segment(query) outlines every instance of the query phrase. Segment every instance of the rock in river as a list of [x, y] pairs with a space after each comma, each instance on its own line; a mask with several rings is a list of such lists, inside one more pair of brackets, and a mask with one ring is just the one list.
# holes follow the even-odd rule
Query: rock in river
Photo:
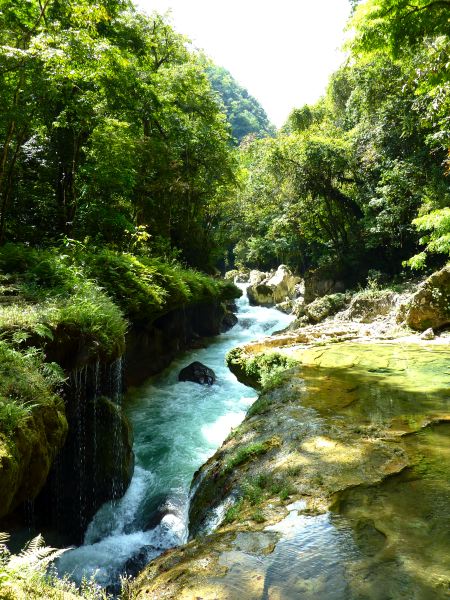
[[407, 325], [413, 329], [423, 331], [432, 328], [436, 330], [450, 325], [450, 265], [446, 265], [443, 269], [434, 273], [420, 285], [417, 291], [399, 314], [398, 321], [405, 320]]
[[251, 271], [249, 281], [250, 285], [246, 291], [251, 305], [272, 306], [282, 303], [288, 299], [292, 299], [296, 291], [296, 286], [300, 281], [299, 277], [294, 276], [290, 270], [284, 265], [280, 265], [275, 273], [266, 274], [256, 271]]
[[178, 376], [179, 381], [190, 381], [202, 384], [212, 385], [215, 382], [216, 378], [214, 371], [208, 367], [199, 362], [195, 361], [186, 367], [181, 370]]

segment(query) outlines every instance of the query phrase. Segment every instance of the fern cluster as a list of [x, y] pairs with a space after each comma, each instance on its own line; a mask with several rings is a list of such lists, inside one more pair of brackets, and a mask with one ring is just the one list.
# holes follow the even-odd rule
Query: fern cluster
[[9, 535], [5, 533], [0, 533], [0, 600], [74, 600], [78, 599], [91, 600], [107, 600], [107, 594], [93, 581], [84, 581], [80, 589], [67, 579], [59, 579], [51, 568], [51, 564], [70, 548], [56, 549], [45, 545], [43, 537], [39, 535], [29, 541], [18, 554], [11, 553], [6, 545], [9, 540]]

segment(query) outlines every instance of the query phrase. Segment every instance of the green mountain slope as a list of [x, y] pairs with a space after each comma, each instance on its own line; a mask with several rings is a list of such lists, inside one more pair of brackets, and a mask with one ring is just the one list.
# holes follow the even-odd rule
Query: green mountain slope
[[250, 134], [254, 134], [258, 137], [272, 136], [275, 132], [275, 128], [270, 122], [265, 111], [258, 101], [248, 93], [246, 89], [241, 86], [225, 68], [214, 65], [209, 65], [207, 69], [207, 73], [213, 88], [219, 95], [224, 105], [228, 119], [232, 127], [233, 137], [240, 143], [245, 136]]

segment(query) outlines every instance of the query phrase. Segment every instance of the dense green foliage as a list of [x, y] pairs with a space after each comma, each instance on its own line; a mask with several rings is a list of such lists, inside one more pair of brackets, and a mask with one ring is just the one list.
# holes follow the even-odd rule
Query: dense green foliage
[[17, 346], [33, 344], [44, 348], [56, 338], [82, 339], [85, 347], [107, 358], [114, 358], [123, 351], [126, 322], [121, 311], [95, 280], [87, 277], [87, 271], [74, 255], [54, 249], [37, 250], [21, 245], [9, 243], [0, 248], [0, 267], [4, 273], [0, 307], [0, 329], [2, 335]]
[[399, 272], [404, 264], [416, 267], [423, 266], [429, 254], [428, 266], [441, 265], [450, 254], [450, 189], [448, 179], [450, 132], [448, 115], [450, 106], [450, 31], [447, 2], [392, 0], [370, 0], [356, 4], [351, 26], [355, 35], [349, 43], [349, 60], [331, 78], [326, 95], [317, 104], [293, 110], [287, 122], [275, 139], [256, 140], [241, 149], [241, 193], [229, 207], [229, 223], [233, 223], [234, 256], [237, 264], [266, 269], [283, 262], [300, 271], [319, 267], [324, 272], [355, 280], [362, 278], [373, 268], [392, 274]]
[[[370, 0], [355, 2], [348, 62], [331, 78], [326, 95], [316, 105], [295, 108], [277, 137], [262, 107], [228, 73], [188, 47], [185, 40], [160, 15], [143, 16], [126, 0], [27, 1], [9, 2], [0, 0], [0, 87], [2, 103], [0, 118], [0, 240], [52, 247], [67, 236], [91, 246], [140, 255], [139, 264], [123, 259], [138, 280], [142, 269], [162, 269], [161, 257], [211, 272], [229, 247], [238, 263], [267, 269], [283, 261], [300, 272], [317, 267], [359, 279], [371, 267], [395, 274], [406, 260], [413, 267], [437, 264], [450, 252], [448, 172], [450, 139], [450, 31], [447, 1]], [[120, 272], [120, 255], [106, 258], [110, 270]], [[237, 162], [227, 117], [236, 143], [242, 141]], [[165, 304], [156, 291], [152, 301], [156, 310]], [[185, 295], [197, 293], [186, 284]]]
[[206, 75], [203, 58], [187, 49], [185, 39], [177, 33], [158, 15], [147, 17], [136, 12], [127, 0], [100, 0], [94, 3], [80, 0], [66, 2], [29, 0], [0, 0], [0, 92], [2, 100], [0, 119], [0, 240], [50, 244], [64, 236], [130, 251], [140, 244], [152, 255], [179, 256], [188, 263], [206, 269], [212, 268], [218, 249], [215, 231], [221, 202], [228, 197], [234, 184], [233, 161], [228, 124]]
[[60, 600], [64, 598], [75, 600], [78, 598], [82, 600], [107, 600], [108, 595], [95, 583], [94, 579], [83, 581], [80, 589], [66, 577], [62, 580], [56, 576], [54, 569], [48, 569], [50, 565], [68, 549], [59, 550], [45, 545], [44, 540], [41, 535], [30, 540], [18, 554], [13, 554], [8, 548], [6, 544], [9, 540], [9, 534], [0, 533], [0, 600], [19, 600], [23, 598], [30, 600]]
[[44, 345], [62, 334], [82, 338], [85, 346], [109, 357], [117, 356], [122, 352], [127, 321], [151, 323], [154, 319], [169, 311], [184, 305], [210, 301], [223, 301], [235, 298], [239, 291], [231, 282], [213, 279], [201, 273], [165, 263], [158, 259], [137, 256], [106, 249], [91, 251], [80, 245], [39, 250], [16, 244], [7, 243], [0, 248], [0, 267], [4, 274], [0, 288], [0, 332], [11, 341], [19, 345], [32, 342]]
[[238, 292], [233, 283], [214, 279], [196, 271], [184, 269], [177, 265], [170, 265], [156, 258], [140, 257], [104, 249], [96, 254], [84, 254], [85, 269], [89, 276], [95, 278], [122, 309], [129, 319], [135, 322], [144, 321], [149, 322], [169, 311], [187, 304], [219, 300], [230, 300], [236, 297]]
[[249, 94], [247, 90], [238, 84], [238, 83], [226, 69], [212, 64], [207, 68], [207, 73], [213, 88], [219, 95], [225, 109], [227, 116], [232, 128], [232, 133], [238, 144], [247, 136], [252, 135], [259, 138], [262, 137], [273, 136], [275, 133], [275, 129], [271, 124], [263, 108], [257, 100]]
[[62, 373], [56, 364], [45, 364], [43, 353], [38, 351], [34, 348], [23, 351], [16, 350], [4, 341], [0, 341], [0, 433], [8, 436], [29, 417], [34, 406], [61, 401], [53, 391], [62, 381]]

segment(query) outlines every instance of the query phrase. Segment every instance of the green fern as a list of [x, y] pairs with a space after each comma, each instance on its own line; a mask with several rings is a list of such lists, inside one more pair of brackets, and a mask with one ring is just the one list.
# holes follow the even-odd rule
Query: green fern
[[5, 533], [0, 533], [0, 550], [2, 557], [2, 570], [3, 580], [12, 579], [25, 579], [34, 573], [45, 573], [49, 564], [53, 562], [70, 548], [56, 549], [45, 545], [44, 539], [40, 534], [28, 542], [19, 554], [11, 554], [6, 545], [9, 540], [9, 535]]
[[29, 541], [18, 554], [13, 554], [8, 550], [9, 534], [0, 532], [0, 599], [13, 600], [27, 598], [27, 600], [60, 600], [67, 597], [88, 600], [108, 600], [107, 594], [95, 583], [94, 579], [83, 582], [82, 589], [78, 589], [74, 583], [65, 578], [59, 579], [53, 571], [48, 566], [71, 548], [57, 549], [45, 545], [43, 537], [39, 535]]
[[61, 556], [69, 548], [61, 549], [56, 549], [45, 545], [44, 538], [40, 534], [27, 543], [18, 555], [10, 555], [7, 565], [7, 569], [18, 573], [20, 577], [28, 575], [32, 572], [36, 571], [41, 572], [45, 572], [49, 564]]

